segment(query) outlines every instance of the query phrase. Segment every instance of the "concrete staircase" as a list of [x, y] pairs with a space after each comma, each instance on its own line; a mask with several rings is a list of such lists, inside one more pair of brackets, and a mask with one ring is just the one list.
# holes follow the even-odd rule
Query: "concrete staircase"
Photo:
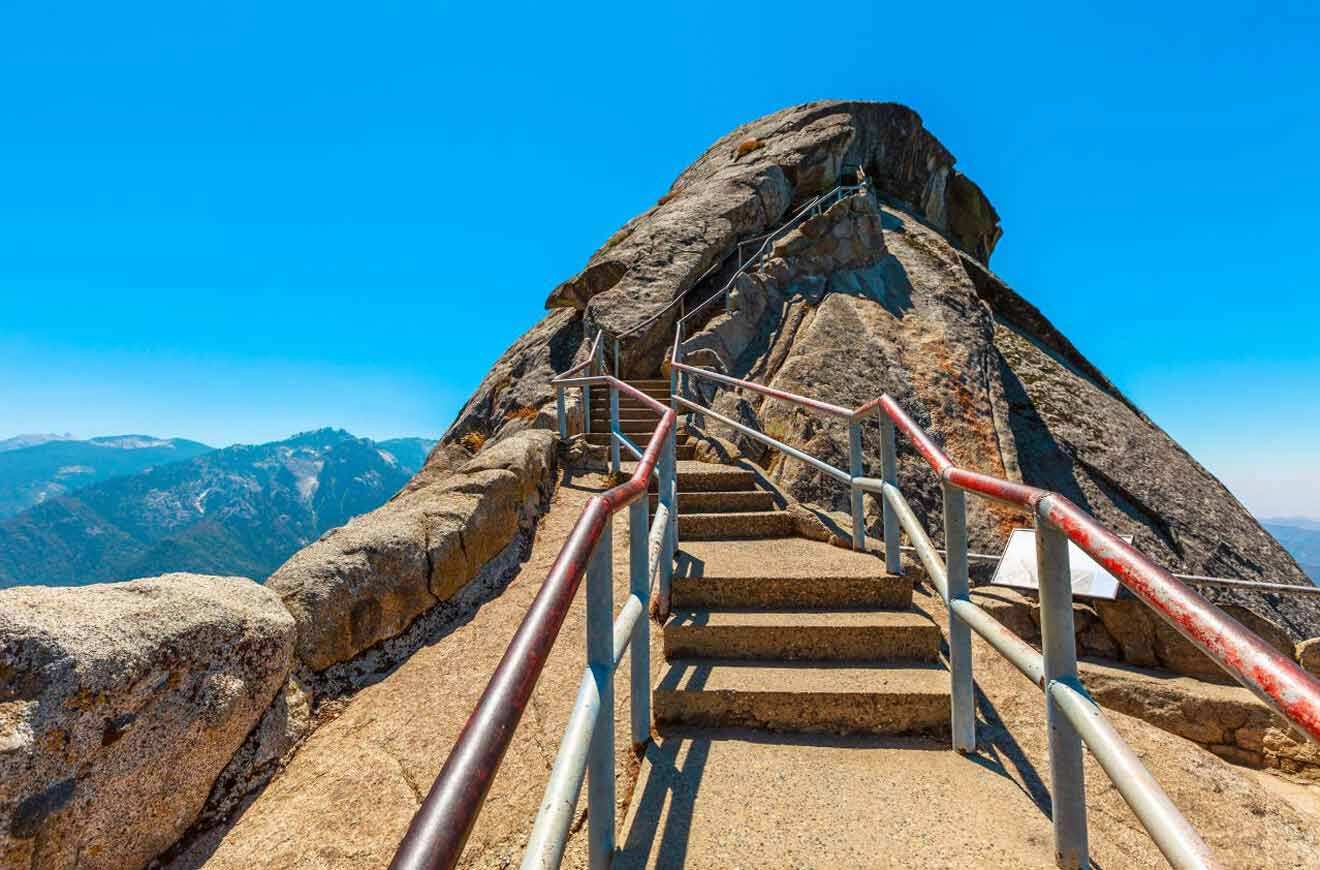
[[[924, 614], [912, 610], [912, 577], [886, 575], [882, 559], [795, 536], [794, 517], [778, 507], [776, 494], [758, 486], [758, 474], [751, 468], [694, 461], [692, 444], [686, 442], [677, 469], [680, 545], [672, 588], [673, 614], [663, 630], [664, 653], [670, 668], [655, 689], [653, 704], [656, 726], [753, 727], [780, 731], [879, 734], [930, 733], [948, 729], [950, 701], [947, 674], [939, 664], [941, 632]], [[620, 397], [620, 427], [641, 446], [654, 430], [656, 416], [634, 399]], [[608, 444], [609, 404], [607, 388], [597, 388], [592, 397], [592, 443]], [[645, 380], [631, 383], [662, 402], [669, 402], [669, 381]], [[631, 475], [637, 463], [624, 462], [623, 473]]]
[[[664, 668], [653, 688], [654, 743], [646, 748], [614, 868], [720, 868], [736, 866], [875, 867], [876, 827], [855, 822], [877, 808], [901, 830], [916, 830], [929, 802], [903, 793], [901, 772], [916, 764], [941, 783], [956, 780], [947, 751], [927, 736], [948, 734], [950, 711], [949, 677], [940, 660], [942, 634], [930, 617], [913, 607], [913, 575], [887, 575], [882, 558], [795, 536], [791, 515], [776, 508], [778, 496], [758, 486], [758, 475], [749, 469], [688, 461], [678, 467], [680, 543], [671, 590], [673, 612], [663, 629]], [[932, 861], [929, 847], [923, 857], [882, 866], [956, 866]], [[860, 827], [869, 833], [856, 838], [847, 833]]]
[[[881, 560], [819, 542], [784, 535], [757, 537], [738, 534], [707, 541], [683, 540], [671, 593], [674, 611], [662, 634], [668, 669], [653, 692], [655, 724], [662, 734], [677, 728], [751, 728], [783, 732], [845, 734], [887, 734], [941, 733], [949, 728], [949, 678], [939, 663], [941, 632], [927, 616], [912, 609], [912, 578], [885, 575]], [[685, 498], [680, 486], [680, 512]]]
[[[620, 430], [640, 448], [644, 450], [658, 420], [654, 411], [634, 398], [621, 394], [619, 400], [619, 412]], [[608, 446], [610, 442], [610, 413], [609, 390], [607, 386], [592, 386], [590, 399], [591, 415], [590, 431], [587, 436], [588, 444]], [[670, 403], [670, 386], [668, 380], [660, 379], [629, 380], [629, 384], [666, 405]], [[686, 434], [680, 432], [677, 436], [676, 459], [680, 461], [693, 459], [694, 446], [687, 442]]]

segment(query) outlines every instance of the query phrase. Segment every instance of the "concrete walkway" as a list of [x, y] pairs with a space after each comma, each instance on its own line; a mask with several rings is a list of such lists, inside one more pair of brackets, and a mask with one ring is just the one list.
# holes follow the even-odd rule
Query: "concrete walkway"
[[[186, 868], [335, 870], [386, 867], [420, 801], [434, 779], [588, 498], [607, 485], [602, 475], [583, 475], [558, 488], [550, 512], [542, 519], [529, 558], [504, 591], [449, 634], [437, 637], [392, 671], [348, 699], [338, 717], [321, 725], [288, 765], [227, 827], [210, 832], [172, 866]], [[539, 803], [585, 664], [584, 605], [579, 593], [515, 735], [466, 850], [463, 867], [498, 868], [516, 866]], [[630, 794], [638, 766], [630, 750], [628, 719], [629, 696], [626, 659], [616, 683], [616, 750], [620, 763], [616, 788], [621, 800]], [[627, 513], [615, 519], [615, 565], [627, 566]], [[585, 829], [574, 834], [564, 867], [583, 867]], [[627, 570], [616, 572], [615, 599], [622, 602], [628, 585]]]
[[[699, 730], [674, 722], [660, 729], [639, 767], [628, 746], [628, 679], [615, 681], [619, 867], [774, 868], [911, 867], [1052, 867], [1043, 706], [1039, 691], [980, 642], [975, 643], [979, 752], [967, 758], [950, 751], [943, 737], [810, 734], [722, 728]], [[376, 868], [385, 866], [587, 499], [606, 484], [600, 476], [583, 476], [559, 488], [526, 562], [502, 594], [344, 703], [338, 717], [322, 725], [286, 768], [228, 824], [200, 839], [173, 866], [228, 868]], [[683, 543], [674, 603], [690, 611], [732, 611], [740, 601], [765, 614], [806, 602], [817, 609], [910, 608], [936, 627], [946, 624], [942, 603], [909, 579], [883, 578], [876, 558], [794, 538]], [[1320, 851], [1320, 821], [1262, 788], [1256, 776], [1145, 723], [1115, 714], [1111, 717], [1229, 868], [1314, 867]], [[517, 867], [584, 667], [583, 608], [579, 596], [518, 729], [463, 858], [464, 868]], [[810, 672], [804, 691], [839, 695], [873, 692], [901, 672], [932, 671], [943, 682], [939, 662], [877, 666], [791, 661], [772, 666], [742, 660], [722, 664], [737, 681], [710, 695], [783, 690]], [[1100, 769], [1087, 761], [1092, 857], [1104, 870], [1165, 865]], [[664, 658], [660, 631], [652, 630], [653, 683], [659, 691], [682, 686], [702, 665], [671, 668]], [[585, 866], [585, 796], [563, 866]], [[627, 565], [627, 523], [615, 522], [616, 565]], [[616, 574], [616, 603], [628, 584], [625, 571]], [[720, 689], [708, 676], [702, 689]]]

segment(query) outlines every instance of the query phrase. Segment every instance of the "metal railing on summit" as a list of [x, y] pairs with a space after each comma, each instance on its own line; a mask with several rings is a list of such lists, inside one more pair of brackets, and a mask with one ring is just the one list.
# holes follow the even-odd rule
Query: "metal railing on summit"
[[[851, 465], [847, 472], [766, 434], [717, 413], [675, 391], [675, 405], [709, 417], [809, 465], [850, 487], [854, 547], [866, 547], [860, 497], [867, 491], [882, 498], [884, 551], [887, 572], [902, 573], [900, 529], [906, 532], [923, 567], [947, 607], [953, 748], [966, 754], [976, 749], [971, 633], [975, 631], [1044, 693], [1049, 727], [1049, 750], [1056, 860], [1064, 868], [1089, 867], [1082, 747], [1087, 747], [1171, 865], [1179, 869], [1217, 866], [1207, 847], [1087, 693], [1078, 676], [1068, 546], [1072, 541], [1174, 628], [1300, 732], [1320, 743], [1320, 681], [1095, 520], [1062, 495], [956, 466], [927, 433], [887, 394], [852, 410], [818, 399], [797, 395], [680, 362], [681, 344], [676, 336], [670, 371], [719, 386], [744, 389], [827, 416], [848, 421]], [[965, 499], [966, 493], [1021, 508], [1035, 520], [1043, 645], [1040, 653], [971, 601]], [[897, 485], [897, 432], [901, 430], [942, 481], [945, 540], [943, 559]], [[875, 416], [881, 427], [881, 479], [862, 476], [860, 425]], [[1240, 580], [1232, 586], [1252, 585], [1275, 591], [1283, 584], [1247, 584]]]

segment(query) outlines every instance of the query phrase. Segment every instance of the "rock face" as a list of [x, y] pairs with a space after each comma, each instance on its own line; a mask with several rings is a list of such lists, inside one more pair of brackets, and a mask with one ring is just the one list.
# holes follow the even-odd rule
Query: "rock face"
[[[772, 257], [735, 287], [728, 306], [711, 305], [712, 318], [686, 340], [691, 362], [851, 407], [888, 391], [960, 465], [1061, 492], [1173, 571], [1296, 584], [1308, 583], [1301, 569], [1216, 479], [1135, 406], [1033, 306], [987, 269], [1000, 232], [996, 212], [978, 187], [954, 169], [954, 158], [907, 108], [893, 104], [824, 102], [793, 107], [741, 126], [720, 140], [678, 177], [661, 201], [627, 223], [593, 254], [581, 272], [555, 289], [546, 302], [553, 311], [502, 357], [444, 438], [451, 445], [473, 430], [494, 437], [553, 414], [551, 378], [585, 356], [587, 340], [599, 327], [616, 336], [647, 320], [681, 295], [693, 303], [722, 286], [736, 267], [735, 246], [781, 225], [799, 206], [861, 166], [873, 193], [846, 199], [776, 243]], [[846, 427], [777, 402], [707, 390], [717, 410], [844, 468], [848, 464]], [[830, 510], [847, 510], [844, 487], [810, 469], [711, 425], [710, 432], [737, 441], [793, 498]], [[1282, 626], [1294, 640], [1320, 635], [1320, 602], [1284, 596], [1205, 590], [1211, 600], [1240, 604]], [[655, 377], [672, 339], [677, 307], [622, 342], [621, 374]], [[939, 486], [934, 476], [908, 444], [900, 440], [900, 484], [937, 542], [942, 536]], [[969, 525], [974, 548], [998, 550], [1011, 528], [1031, 524], [1019, 513], [970, 498]], [[867, 473], [878, 473], [879, 428], [870, 424], [863, 435]], [[878, 529], [879, 504], [866, 497], [871, 532]]]
[[[997, 213], [976, 185], [953, 168], [954, 156], [924, 128], [916, 112], [894, 103], [821, 101], [787, 109], [743, 125], [722, 138], [674, 181], [665, 197], [617, 231], [590, 258], [582, 271], [553, 290], [545, 305], [552, 311], [502, 355], [442, 439], [451, 444], [473, 431], [494, 438], [554, 400], [551, 378], [583, 359], [598, 327], [615, 336], [651, 317], [681, 295], [717, 288], [736, 264], [729, 259], [737, 244], [778, 226], [793, 206], [836, 185], [845, 167], [862, 166], [889, 196], [984, 262], [1000, 236]], [[624, 344], [620, 372], [627, 376], [653, 376], [672, 338], [677, 307]], [[725, 264], [699, 284], [697, 280], [717, 264]]]
[[1227, 760], [1254, 768], [1273, 767], [1314, 780], [1320, 779], [1320, 746], [1294, 735], [1290, 728], [1244, 688], [1233, 686], [1210, 686], [1193, 679], [1087, 662], [1081, 665], [1081, 675], [1091, 696], [1099, 704], [1143, 720], [1199, 744]]
[[[684, 345], [704, 364], [781, 389], [855, 407], [885, 391], [897, 399], [957, 462], [984, 472], [1061, 492], [1120, 534], [1132, 534], [1137, 547], [1173, 571], [1305, 585], [1303, 572], [1222, 485], [1134, 406], [1029, 304], [976, 262], [913, 217], [860, 194], [838, 204], [776, 245], [774, 257], [739, 285], [753, 301], [716, 316]], [[847, 425], [810, 415], [786, 403], [706, 389], [715, 407], [841, 468], [847, 468]], [[846, 511], [846, 488], [798, 461], [770, 454], [765, 460], [772, 477], [798, 500]], [[1320, 610], [1311, 599], [1208, 591], [1211, 600], [1245, 604], [1301, 638], [1320, 632]], [[901, 439], [899, 483], [937, 541], [943, 534], [938, 481], [919, 455]], [[1011, 528], [1031, 524], [1025, 515], [975, 499], [968, 501], [972, 547], [997, 552]], [[883, 244], [839, 251], [837, 227], [869, 227], [879, 220]], [[878, 475], [879, 431], [873, 424], [863, 431], [867, 472]], [[871, 532], [879, 530], [879, 504], [867, 496]]]
[[[594, 254], [583, 271], [553, 291], [546, 306], [585, 309], [589, 320], [615, 336], [635, 326], [690, 289], [710, 267], [725, 260], [738, 243], [776, 228], [796, 204], [837, 185], [846, 167], [863, 167], [888, 196], [943, 233], [963, 250], [985, 262], [1000, 236], [997, 214], [976, 185], [953, 168], [954, 158], [922, 125], [917, 113], [898, 104], [826, 101], [786, 109], [737, 128], [715, 144], [674, 182], [666, 196], [656, 206], [629, 222]], [[657, 366], [671, 336], [677, 310], [653, 323], [629, 343], [628, 370], [642, 375]]]
[[453, 456], [433, 457], [436, 481], [419, 480], [382, 507], [354, 519], [293, 556], [267, 583], [287, 605], [298, 623], [298, 658], [305, 667], [318, 672], [349, 660], [373, 646], [402, 632], [421, 614], [454, 595], [521, 532], [527, 531], [552, 489], [556, 436], [545, 429], [530, 429], [490, 444], [446, 475], [436, 469]]
[[[774, 228], [805, 199], [836, 184], [846, 166], [863, 165], [874, 193], [847, 198], [778, 241], [769, 260], [742, 279], [704, 327], [685, 339], [688, 361], [851, 408], [886, 392], [895, 397], [957, 462], [991, 474], [1059, 491], [1121, 534], [1133, 534], [1137, 547], [1173, 571], [1298, 584], [1307, 582], [1300, 569], [1225, 488], [1137, 408], [1029, 303], [988, 270], [986, 263], [999, 235], [994, 210], [975, 185], [952, 170], [952, 158], [907, 109], [886, 104], [820, 103], [789, 109], [744, 126], [720, 141], [679, 177], [661, 203], [626, 224], [576, 277], [557, 288], [547, 304], [584, 311], [589, 324], [622, 333], [693, 287], [700, 274], [732, 253], [735, 243]], [[846, 469], [847, 427], [781, 402], [706, 388], [715, 409]], [[761, 459], [774, 480], [796, 499], [831, 510], [847, 510], [846, 489], [803, 464], [766, 450]], [[1306, 599], [1206, 590], [1212, 600], [1239, 603], [1283, 626], [1295, 640], [1320, 633], [1320, 607]], [[900, 484], [936, 540], [942, 536], [939, 486], [932, 472], [906, 443], [900, 443]], [[653, 376], [674, 333], [669, 313], [624, 342], [622, 371]], [[972, 498], [969, 521], [973, 547], [997, 551], [1012, 527], [1031, 524], [1026, 516]], [[863, 435], [867, 474], [878, 474], [879, 428], [871, 424]], [[878, 531], [879, 504], [867, 496], [870, 531]], [[712, 288], [728, 277], [728, 267], [709, 278]], [[736, 441], [735, 433], [711, 424], [710, 431]]]
[[117, 584], [65, 589], [26, 587], [0, 592], [0, 866], [118, 868], [142, 866], [174, 843], [199, 814], [215, 781], [285, 681], [293, 655], [294, 621], [273, 593], [243, 578], [175, 574]]

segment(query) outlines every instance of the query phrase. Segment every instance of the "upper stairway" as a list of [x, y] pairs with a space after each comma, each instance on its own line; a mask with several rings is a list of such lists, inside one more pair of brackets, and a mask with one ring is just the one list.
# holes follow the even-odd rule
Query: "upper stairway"
[[[948, 728], [950, 702], [947, 676], [939, 663], [941, 633], [927, 616], [912, 609], [913, 575], [889, 575], [880, 558], [796, 536], [795, 520], [755, 466], [712, 463], [688, 458], [677, 462], [679, 541], [672, 581], [672, 612], [663, 630], [665, 656], [670, 666], [654, 694], [655, 726], [662, 731], [675, 726], [754, 727], [801, 732], [894, 734], [939, 732]], [[647, 439], [656, 418], [634, 399], [620, 398], [620, 430]], [[591, 401], [593, 443], [609, 443], [609, 389], [601, 388]], [[662, 402], [670, 400], [667, 380], [630, 382]], [[631, 476], [637, 464], [623, 463], [621, 472]], [[625, 417], [625, 401], [636, 410]]]

